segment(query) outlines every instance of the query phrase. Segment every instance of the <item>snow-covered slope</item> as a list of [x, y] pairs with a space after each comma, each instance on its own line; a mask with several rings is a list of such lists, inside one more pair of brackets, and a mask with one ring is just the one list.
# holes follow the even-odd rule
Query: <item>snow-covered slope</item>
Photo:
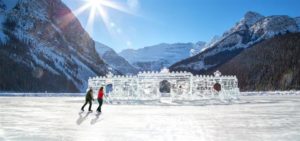
[[138, 72], [136, 68], [135, 68], [130, 64], [123, 58], [116, 53], [113, 49], [103, 44], [96, 41], [95, 42], [95, 46], [96, 50], [99, 55], [110, 67], [116, 71], [126, 75], [132, 74], [136, 74]]
[[292, 33], [300, 31], [297, 22], [299, 25], [299, 20], [296, 18], [292, 18], [288, 16], [271, 16], [265, 17], [257, 13], [253, 12], [247, 12], [242, 20], [241, 20], [233, 27], [228, 31], [224, 33], [222, 37], [217, 40], [217, 42], [205, 47], [206, 49], [197, 55], [187, 59], [181, 61], [176, 63], [169, 68], [172, 70], [185, 70], [190, 71], [196, 73], [202, 73], [206, 71], [222, 64], [226, 62], [238, 54], [244, 49], [264, 40], [271, 38], [277, 35], [281, 35], [292, 32]]
[[220, 41], [221, 37], [217, 35], [215, 35], [210, 41], [206, 43], [204, 47], [202, 47], [201, 51], [196, 54], [196, 55], [199, 54], [199, 53], [204, 51], [215, 45], [216, 43]]
[[176, 62], [189, 57], [194, 54], [194, 52], [201, 50], [204, 44], [205, 43], [199, 42], [198, 44], [188, 43], [184, 43], [168, 44], [164, 43], [135, 50], [131, 49], [128, 49], [121, 52], [119, 54], [135, 67], [142, 71], [160, 70], [164, 67], [168, 67], [172, 64]]
[[0, 61], [1, 73], [0, 89], [7, 91], [11, 90], [22, 91], [82, 91], [86, 88], [88, 77], [99, 75], [105, 75], [107, 71], [107, 66], [100, 58], [96, 52], [94, 42], [84, 30], [77, 19], [61, 0], [21, 0], [17, 1], [13, 0], [0, 0], [0, 4], [4, 5], [4, 12], [1, 13], [1, 34]]
[[194, 56], [201, 52], [205, 47], [206, 46], [206, 42], [200, 41], [196, 43], [192, 49], [190, 49], [190, 57]]

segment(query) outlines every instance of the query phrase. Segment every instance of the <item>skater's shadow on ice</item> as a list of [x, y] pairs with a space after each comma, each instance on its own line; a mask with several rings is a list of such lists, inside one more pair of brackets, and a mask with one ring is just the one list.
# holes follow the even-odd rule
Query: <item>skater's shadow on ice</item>
[[83, 115], [82, 117], [83, 113], [82, 111], [80, 114], [79, 112], [79, 117], [76, 122], [77, 122], [77, 125], [83, 124], [81, 123], [86, 120], [88, 116], [91, 112], [87, 112], [84, 117]]
[[97, 113], [95, 118], [91, 120], [90, 124], [93, 125], [99, 121], [103, 120], [102, 119], [98, 120], [101, 114], [102, 113], [98, 113], [98, 115]]

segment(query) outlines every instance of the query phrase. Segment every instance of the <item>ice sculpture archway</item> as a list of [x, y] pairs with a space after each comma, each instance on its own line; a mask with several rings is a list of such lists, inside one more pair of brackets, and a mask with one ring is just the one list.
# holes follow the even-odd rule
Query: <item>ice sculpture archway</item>
[[159, 89], [160, 93], [171, 93], [171, 83], [169, 81], [165, 80], [164, 80], [160, 82], [159, 85]]
[[214, 90], [217, 90], [215, 91], [220, 92], [222, 88], [221, 89], [221, 84], [217, 83], [216, 82], [213, 86]]
[[167, 80], [163, 80], [159, 82], [159, 92], [161, 97], [164, 98], [162, 97], [169, 98], [171, 97], [171, 83]]
[[105, 91], [107, 94], [112, 92], [113, 90], [113, 85], [111, 84], [107, 84], [105, 87]]

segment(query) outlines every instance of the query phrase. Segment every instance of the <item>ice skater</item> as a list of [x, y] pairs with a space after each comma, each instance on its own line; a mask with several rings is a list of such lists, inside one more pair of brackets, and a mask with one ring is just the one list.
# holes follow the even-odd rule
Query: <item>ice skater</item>
[[101, 87], [98, 92], [98, 97], [97, 98], [99, 105], [97, 109], [97, 112], [101, 113], [102, 112], [101, 109], [103, 102], [103, 95], [104, 97], [103, 87]]
[[89, 103], [89, 112], [92, 112], [91, 107], [92, 109], [92, 101], [94, 101], [93, 94], [93, 89], [91, 88], [90, 87], [86, 94], [85, 101], [84, 105], [82, 106], [81, 110], [84, 111], [84, 107], [88, 104], [86, 103]]

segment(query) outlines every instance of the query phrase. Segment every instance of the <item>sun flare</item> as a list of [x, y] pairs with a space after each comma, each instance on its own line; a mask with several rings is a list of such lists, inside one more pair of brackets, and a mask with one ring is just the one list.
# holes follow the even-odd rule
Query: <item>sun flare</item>
[[106, 10], [106, 8], [108, 8], [119, 11], [119, 12], [126, 13], [132, 15], [134, 15], [129, 9], [123, 6], [119, 3], [117, 3], [111, 0], [84, 0], [84, 5], [80, 7], [76, 10], [74, 12], [75, 15], [77, 16], [81, 14], [86, 11], [89, 11], [89, 15], [87, 25], [87, 29], [91, 32], [93, 32], [93, 28], [95, 20], [96, 17], [100, 17], [102, 20], [102, 21], [108, 30], [109, 30], [111, 23], [111, 19], [110, 21], [109, 15]]
[[102, 0], [89, 0], [88, 3], [93, 6], [97, 5], [101, 5]]

